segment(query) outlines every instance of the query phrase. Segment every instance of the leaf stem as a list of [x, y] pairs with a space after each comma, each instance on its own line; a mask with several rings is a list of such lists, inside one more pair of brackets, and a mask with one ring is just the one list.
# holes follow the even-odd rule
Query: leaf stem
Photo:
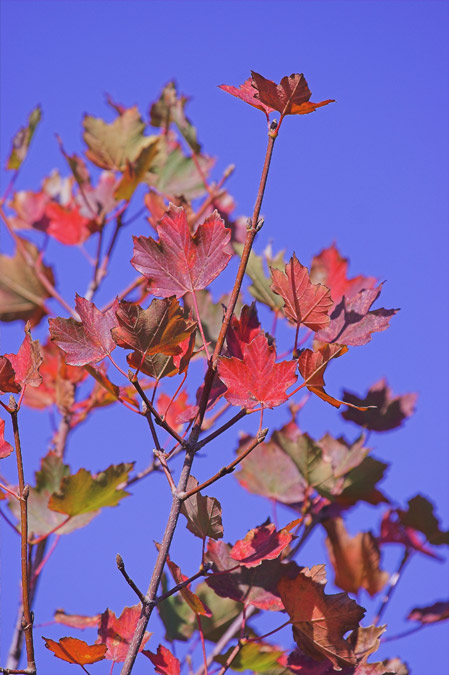
[[131, 381], [147, 407], [147, 414], [151, 413], [154, 417], [157, 424], [167, 431], [182, 447], [185, 447], [187, 443], [163, 418], [158, 412], [146, 395], [139, 382], [138, 379], [132, 379]]
[[200, 449], [220, 435], [240, 420], [247, 415], [246, 409], [242, 409], [235, 415], [229, 420], [216, 430], [203, 439], [197, 443], [197, 449]]

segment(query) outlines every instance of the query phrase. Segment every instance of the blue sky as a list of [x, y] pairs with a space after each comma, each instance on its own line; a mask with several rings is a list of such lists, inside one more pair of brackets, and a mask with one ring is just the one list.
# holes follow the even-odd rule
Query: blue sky
[[[1, 1], [1, 162], [3, 167], [12, 137], [37, 102], [45, 114], [16, 187], [37, 190], [43, 177], [56, 167], [67, 172], [53, 134], [59, 133], [68, 152], [82, 152], [81, 122], [84, 112], [113, 119], [104, 101], [105, 92], [126, 105], [137, 104], [144, 115], [166, 82], [175, 77], [182, 92], [191, 97], [188, 110], [206, 152], [216, 157], [215, 179], [232, 162], [237, 168], [229, 183], [239, 214], [250, 215], [255, 198], [266, 140], [264, 115], [217, 89], [218, 83], [241, 84], [252, 69], [275, 81], [292, 72], [305, 72], [315, 101], [334, 97], [337, 102], [309, 116], [287, 119], [277, 142], [264, 205], [265, 225], [255, 247], [258, 253], [272, 240], [275, 250], [295, 251], [303, 263], [334, 241], [351, 262], [350, 275], [366, 274], [385, 281], [381, 306], [402, 308], [389, 329], [363, 348], [356, 348], [327, 377], [328, 390], [338, 396], [343, 388], [362, 393], [384, 375], [395, 393], [418, 392], [417, 413], [401, 430], [369, 438], [376, 457], [392, 463], [383, 487], [401, 503], [420, 492], [438, 504], [438, 512], [448, 528], [447, 340], [448, 106], [448, 2], [433, 1], [283, 1], [177, 2], [5, 0]], [[136, 486], [134, 499], [103, 513], [90, 526], [61, 541], [44, 574], [36, 608], [37, 624], [49, 621], [56, 606], [77, 613], [98, 613], [108, 606], [117, 612], [134, 601], [115, 570], [115, 552], [122, 552], [143, 587], [147, 582], [159, 520], [164, 517], [168, 495], [162, 480], [154, 476], [154, 482]], [[147, 428], [130, 429], [128, 417], [122, 411], [104, 412], [72, 436], [68, 458], [73, 469], [86, 466], [95, 472], [113, 462], [127, 461], [148, 445]], [[406, 572], [386, 617], [392, 634], [401, 631], [407, 611], [447, 597], [447, 566], [418, 557]], [[448, 671], [445, 624], [382, 647], [381, 657], [397, 655], [407, 661], [415, 675], [443, 675]], [[269, 504], [239, 491], [232, 477], [218, 484], [214, 493], [223, 502], [226, 540], [233, 541], [271, 514]], [[2, 655], [8, 647], [16, 600], [15, 563], [17, 543], [12, 533], [3, 531]], [[61, 261], [58, 277], [66, 298], [85, 290], [87, 265], [81, 255], [52, 243], [48, 256]], [[309, 403], [300, 424], [315, 437], [329, 431], [355, 438], [358, 429], [342, 422], [337, 412], [318, 400]], [[50, 433], [48, 423], [32, 410], [23, 432], [29, 481]], [[116, 267], [98, 297], [105, 302], [132, 278], [130, 233], [125, 233], [118, 248]], [[235, 440], [223, 440], [223, 456], [201, 458], [196, 473], [205, 478], [232, 457]], [[349, 529], [376, 528], [380, 516], [372, 507], [362, 507], [349, 517]], [[181, 526], [173, 557], [181, 559], [187, 546], [193, 567], [197, 558], [196, 544]], [[69, 670], [38, 645], [38, 655], [44, 675], [58, 675]], [[10, 324], [2, 330], [1, 353], [17, 350], [22, 327]], [[322, 538], [315, 536], [300, 563], [315, 564], [325, 560]], [[267, 421], [273, 429], [285, 420], [285, 413], [273, 412]], [[147, 509], [147, 518], [130, 527], [138, 507]], [[150, 234], [143, 218], [135, 224], [133, 234]], [[397, 561], [399, 553], [393, 546], [386, 556], [387, 565]], [[1, 230], [1, 250], [11, 251], [7, 233]], [[56, 626], [43, 630], [51, 637], [63, 635]], [[223, 291], [226, 279], [214, 286], [215, 298]], [[6, 185], [6, 171], [1, 171], [2, 193]], [[370, 600], [362, 595], [360, 604], [371, 608]], [[92, 673], [104, 673], [100, 664]]]

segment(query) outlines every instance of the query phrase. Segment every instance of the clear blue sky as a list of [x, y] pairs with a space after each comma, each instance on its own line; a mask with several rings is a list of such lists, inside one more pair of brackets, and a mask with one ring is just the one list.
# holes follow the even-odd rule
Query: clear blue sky
[[[188, 111], [207, 153], [217, 157], [215, 178], [232, 162], [238, 167], [228, 186], [241, 214], [249, 215], [254, 201], [266, 139], [264, 115], [217, 89], [218, 83], [241, 84], [252, 69], [274, 80], [293, 72], [305, 72], [315, 101], [334, 97], [338, 102], [303, 118], [287, 119], [277, 145], [263, 211], [266, 223], [255, 249], [260, 252], [269, 241], [308, 264], [312, 256], [334, 241], [351, 261], [350, 271], [386, 280], [381, 306], [402, 308], [387, 332], [377, 335], [367, 347], [352, 349], [345, 362], [329, 370], [328, 389], [338, 397], [343, 387], [361, 393], [384, 375], [396, 393], [415, 391], [419, 394], [417, 414], [401, 430], [369, 438], [376, 457], [393, 463], [382, 487], [402, 503], [420, 491], [436, 502], [444, 525], [448, 527], [447, 341], [448, 105], [448, 2], [439, 1], [214, 1], [210, 2], [1, 0], [1, 161], [3, 167], [12, 137], [36, 103], [41, 103], [45, 115], [17, 184], [20, 189], [38, 189], [41, 179], [55, 167], [67, 172], [53, 133], [59, 133], [68, 152], [82, 152], [81, 121], [84, 112], [112, 119], [103, 98], [105, 92], [126, 105], [138, 104], [144, 115], [166, 82], [175, 77], [182, 92], [192, 97]], [[134, 601], [115, 569], [115, 553], [121, 552], [140, 585], [146, 586], [153, 554], [152, 538], [160, 538], [169, 497], [162, 479], [136, 486], [134, 498], [102, 513], [89, 527], [62, 539], [44, 574], [36, 607], [36, 623], [50, 621], [56, 606], [72, 613], [98, 613], [108, 606], [117, 612]], [[94, 471], [138, 456], [143, 468], [150, 443], [145, 426], [130, 430], [128, 417], [122, 411], [102, 412], [72, 437], [68, 457], [73, 470], [83, 465]], [[413, 606], [422, 606], [447, 598], [447, 566], [419, 556], [409, 566], [385, 618], [392, 634], [404, 629], [403, 619]], [[382, 647], [379, 656], [397, 655], [407, 661], [414, 675], [445, 675], [448, 669], [447, 623]], [[268, 503], [242, 492], [231, 476], [212, 492], [223, 502], [226, 540], [234, 541], [271, 514]], [[2, 655], [7, 649], [18, 590], [15, 585], [17, 538], [2, 527]], [[358, 429], [342, 422], [337, 412], [318, 400], [309, 404], [300, 425], [316, 437], [328, 431], [354, 438]], [[81, 256], [53, 243], [48, 252], [64, 262], [58, 275], [67, 298], [85, 289], [87, 267]], [[29, 481], [51, 431], [38, 413], [29, 411], [23, 435]], [[98, 299], [107, 300], [132, 277], [130, 235], [125, 232], [118, 251], [116, 269]], [[59, 638], [66, 631], [51, 626], [36, 630], [41, 675], [61, 675], [72, 668], [56, 661], [40, 644], [40, 633]], [[220, 452], [199, 461], [195, 476], [205, 478], [233, 456], [234, 440], [226, 436]], [[362, 507], [349, 516], [349, 530], [378, 527], [380, 513], [371, 507]], [[174, 560], [185, 558], [185, 547], [191, 547], [192, 570], [198, 559], [197, 544], [181, 525], [174, 547]], [[299, 563], [309, 565], [326, 561], [322, 537], [318, 532]], [[16, 351], [22, 327], [10, 324], [2, 331], [1, 352]], [[285, 413], [273, 412], [267, 421], [273, 428], [285, 419]], [[386, 556], [387, 567], [397, 562], [399, 553], [393, 546]], [[145, 220], [136, 223], [133, 234], [149, 234]], [[11, 250], [7, 234], [2, 230], [1, 250]], [[359, 600], [367, 609], [377, 605], [364, 595]], [[93, 674], [107, 672], [102, 664], [90, 668]], [[150, 648], [155, 651], [159, 628]], [[7, 180], [2, 170], [2, 192]]]

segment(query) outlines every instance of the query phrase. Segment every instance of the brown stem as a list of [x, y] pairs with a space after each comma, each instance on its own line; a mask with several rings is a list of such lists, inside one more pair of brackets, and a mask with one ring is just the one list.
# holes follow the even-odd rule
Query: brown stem
[[125, 579], [128, 584], [136, 594], [143, 605], [145, 601], [145, 596], [140, 590], [135, 583], [129, 576], [126, 571], [123, 559], [120, 554], [116, 554], [116, 561], [117, 567]]
[[246, 409], [242, 409], [234, 416], [215, 431], [208, 435], [208, 436], [197, 443], [197, 449], [200, 449], [220, 435], [232, 426], [241, 419], [247, 415]]
[[29, 493], [29, 486], [25, 484], [18, 421], [18, 410], [12, 410], [11, 415], [16, 453], [20, 500], [21, 555], [22, 598], [23, 610], [22, 626], [25, 636], [26, 651], [27, 657], [27, 670], [31, 673], [35, 673], [36, 669], [34, 653], [33, 634], [32, 629], [33, 623], [33, 619], [31, 611], [30, 592], [30, 581], [28, 559], [28, 513], [27, 504]]
[[198, 492], [212, 484], [224, 476], [233, 472], [236, 466], [252, 452], [259, 444], [263, 442], [268, 432], [267, 428], [260, 431], [255, 439], [251, 443], [245, 451], [229, 464], [223, 467], [213, 476], [200, 485], [183, 494], [179, 494], [183, 501], [184, 501]]
[[145, 599], [147, 604], [143, 607], [120, 675], [130, 675], [150, 617], [153, 609], [151, 602], [155, 599], [176, 527], [183, 500], [178, 495], [185, 492], [196, 450], [199, 436], [215, 374], [219, 355], [223, 346], [229, 324], [233, 314], [242, 283], [254, 239], [261, 226], [259, 219], [260, 212], [276, 135], [277, 123], [273, 122], [270, 129], [267, 148], [260, 182], [251, 224], [247, 232], [246, 241], [227, 309], [216, 345], [205, 376], [203, 392], [199, 405], [199, 412], [186, 443], [158, 414], [150, 403], [137, 381], [133, 383], [149, 409], [155, 417], [156, 422], [165, 428], [186, 450], [183, 467], [176, 491], [173, 495], [170, 512], [157, 558]]

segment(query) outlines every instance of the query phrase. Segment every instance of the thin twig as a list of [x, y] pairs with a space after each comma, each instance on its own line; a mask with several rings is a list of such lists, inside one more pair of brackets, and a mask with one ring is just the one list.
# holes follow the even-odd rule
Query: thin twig
[[[94, 277], [86, 293], [86, 299], [91, 300], [95, 294], [107, 273], [108, 265], [120, 231], [123, 226], [122, 216], [128, 205], [126, 202], [125, 208], [117, 214], [115, 229], [111, 238], [109, 246], [100, 265], [99, 264], [99, 250], [97, 254]], [[102, 236], [102, 229], [99, 236]]]
[[389, 585], [386, 593], [382, 599], [379, 607], [375, 617], [372, 624], [377, 625], [387, 608], [399, 580], [403, 572], [404, 568], [411, 556], [411, 551], [406, 548], [403, 556], [397, 570], [391, 575]]
[[246, 409], [242, 409], [235, 415], [229, 420], [216, 430], [203, 439], [197, 443], [197, 449], [200, 449], [220, 435], [225, 431], [231, 427], [240, 420], [247, 415]]
[[27, 660], [27, 669], [32, 673], [36, 673], [32, 627], [33, 623], [33, 619], [31, 611], [30, 594], [30, 579], [28, 561], [28, 506], [29, 486], [25, 485], [22, 455], [18, 423], [18, 410], [12, 410], [11, 415], [15, 445], [20, 498], [21, 561], [22, 591], [23, 617], [22, 624], [25, 637]]
[[117, 553], [116, 557], [116, 561], [117, 567], [125, 579], [128, 584], [136, 594], [143, 605], [145, 601], [145, 596], [140, 590], [135, 583], [129, 576], [126, 571], [123, 559], [121, 555]]
[[198, 492], [212, 484], [224, 476], [233, 472], [236, 466], [248, 456], [259, 444], [263, 442], [268, 432], [268, 427], [260, 431], [256, 437], [245, 450], [234, 460], [228, 465], [223, 467], [212, 477], [196, 487], [185, 493], [178, 494], [182, 499], [184, 501]]
[[147, 407], [147, 413], [151, 413], [154, 417], [157, 424], [166, 430], [182, 447], [186, 447], [186, 441], [164, 420], [150, 401], [146, 395], [139, 382], [138, 379], [131, 379], [131, 381]]
[[187, 579], [181, 582], [174, 587], [156, 598], [153, 602], [154, 605], [156, 605], [172, 595], [173, 595], [184, 588], [189, 585], [198, 578], [202, 576], [206, 576], [208, 572], [212, 567], [212, 563], [205, 563], [199, 571]]
[[381, 644], [389, 642], [406, 637], [415, 633], [421, 630], [427, 626], [433, 625], [433, 623], [421, 623], [421, 624], [402, 632], [395, 635], [389, 636], [385, 636], [387, 637], [381, 639]]

